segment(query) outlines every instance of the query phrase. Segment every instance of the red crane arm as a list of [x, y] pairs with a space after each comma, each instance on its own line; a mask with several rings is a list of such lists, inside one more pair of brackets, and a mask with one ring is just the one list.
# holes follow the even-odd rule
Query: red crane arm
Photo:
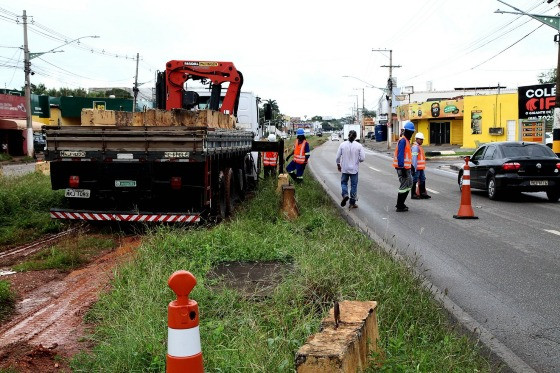
[[210, 81], [214, 85], [221, 85], [222, 83], [229, 82], [228, 88], [220, 109], [222, 113], [236, 114], [236, 108], [241, 88], [243, 81], [241, 73], [237, 70], [232, 62], [198, 61], [173, 60], [166, 63], [166, 81], [167, 91], [166, 110], [182, 108], [182, 99], [183, 85], [188, 79], [199, 80], [205, 79]]

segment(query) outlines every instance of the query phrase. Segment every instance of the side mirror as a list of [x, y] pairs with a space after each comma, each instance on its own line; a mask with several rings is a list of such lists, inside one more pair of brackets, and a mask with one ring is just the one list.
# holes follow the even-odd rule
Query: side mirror
[[269, 103], [265, 103], [264, 106], [264, 112], [265, 120], [271, 120], [272, 118], [272, 107]]

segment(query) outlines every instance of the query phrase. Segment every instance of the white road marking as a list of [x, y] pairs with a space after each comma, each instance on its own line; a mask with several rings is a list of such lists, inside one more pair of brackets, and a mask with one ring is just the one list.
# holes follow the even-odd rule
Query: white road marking
[[434, 190], [429, 188], [426, 188], [426, 190], [434, 194], [439, 194], [440, 192]]
[[369, 168], [377, 172], [384, 172], [380, 170], [373, 167], [369, 166]]
[[554, 230], [550, 230], [544, 229], [544, 231], [560, 236], [560, 231]]

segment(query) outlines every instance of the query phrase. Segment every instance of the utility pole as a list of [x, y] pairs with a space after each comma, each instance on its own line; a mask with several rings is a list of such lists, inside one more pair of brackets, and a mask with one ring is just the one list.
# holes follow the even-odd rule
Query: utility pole
[[365, 124], [365, 88], [362, 88], [362, 113], [361, 132], [361, 140], [365, 142], [364, 136]]
[[[550, 16], [527, 13], [501, 0], [496, 0], [502, 3], [517, 11], [517, 12], [502, 11], [498, 9], [493, 13], [498, 13], [521, 14], [532, 17], [540, 22], [553, 28], [558, 32], [554, 37], [554, 41], [558, 43], [558, 49], [555, 90], [556, 90], [555, 101], [555, 105], [553, 115], [554, 122], [553, 123], [553, 132], [552, 130], [553, 139], [552, 148], [553, 152], [560, 156], [560, 16]], [[555, 0], [547, 0], [547, 3], [551, 3]]]
[[135, 80], [133, 90], [134, 99], [133, 102], [133, 108], [132, 110], [133, 114], [136, 110], [137, 102], [137, 96], [139, 91], [138, 86], [138, 73], [139, 57], [139, 53], [137, 53], [136, 62], [136, 69]]
[[30, 56], [28, 44], [27, 27], [27, 19], [26, 10], [23, 10], [23, 16], [22, 16], [24, 32], [24, 62], [25, 84], [26, 110], [26, 129], [27, 133], [26, 138], [27, 150], [27, 154], [30, 158], [34, 156], [33, 138], [32, 117], [31, 96], [31, 90], [30, 79], [31, 69]]
[[387, 67], [389, 68], [388, 91], [387, 99], [388, 103], [388, 121], [387, 142], [387, 149], [391, 149], [391, 140], [393, 123], [392, 112], [393, 83], [392, 73], [392, 69], [402, 67], [401, 65], [392, 65], [392, 49], [386, 50], [388, 49], [372, 49], [372, 51], [382, 52], [387, 50], [389, 53], [389, 58], [390, 62], [389, 65], [383, 65], [380, 67]]

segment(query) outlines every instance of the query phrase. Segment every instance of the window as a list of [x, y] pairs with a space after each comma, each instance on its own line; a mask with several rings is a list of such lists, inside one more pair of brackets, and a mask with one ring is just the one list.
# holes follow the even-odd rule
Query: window
[[504, 157], [508, 158], [517, 157], [549, 157], [554, 156], [554, 153], [547, 147], [540, 144], [512, 144], [503, 146], [502, 148], [504, 155]]
[[479, 148], [474, 154], [471, 161], [478, 160], [482, 159], [483, 154], [486, 149], [485, 145], [484, 147]]
[[496, 152], [496, 146], [489, 146], [484, 154], [484, 160], [491, 160], [495, 158]]

